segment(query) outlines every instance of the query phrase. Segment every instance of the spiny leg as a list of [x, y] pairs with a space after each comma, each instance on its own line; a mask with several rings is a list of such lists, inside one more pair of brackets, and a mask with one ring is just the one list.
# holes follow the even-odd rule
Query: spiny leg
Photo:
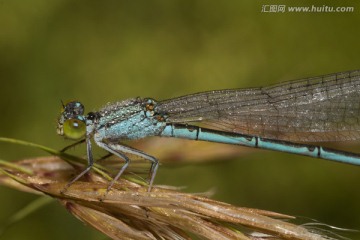
[[121, 175], [125, 170], [129, 164], [130, 160], [124, 153], [127, 153], [135, 155], [145, 159], [149, 161], [151, 161], [150, 180], [149, 185], [148, 192], [150, 192], [157, 172], [158, 166], [159, 164], [157, 159], [139, 150], [126, 146], [115, 143], [105, 143], [97, 140], [97, 144], [101, 147], [117, 156], [121, 158], [125, 161], [125, 165], [121, 168], [119, 172], [109, 185], [108, 190], [109, 191], [114, 183]]
[[105, 195], [108, 193], [114, 184], [120, 177], [127, 168], [130, 162], [130, 160], [126, 155], [119, 151], [114, 150], [114, 146], [118, 146], [114, 144], [106, 144], [102, 142], [98, 142], [98, 145], [111, 153], [117, 156], [125, 161], [125, 163], [121, 168], [120, 170], [110, 183], [107, 188]]
[[150, 179], [149, 183], [148, 192], [150, 192], [153, 185], [154, 180], [158, 169], [158, 165], [159, 165], [158, 159], [141, 151], [127, 146], [121, 145], [121, 151], [135, 155], [145, 159], [151, 162], [151, 166], [149, 175]]
[[84, 140], [86, 140], [87, 148], [87, 155], [88, 165], [86, 169], [82, 171], [82, 172], [69, 182], [66, 185], [62, 191], [63, 192], [67, 190], [72, 184], [78, 180], [84, 175], [88, 172], [90, 171], [93, 166], [94, 163], [93, 158], [92, 152], [91, 141], [89, 137], [88, 137]]

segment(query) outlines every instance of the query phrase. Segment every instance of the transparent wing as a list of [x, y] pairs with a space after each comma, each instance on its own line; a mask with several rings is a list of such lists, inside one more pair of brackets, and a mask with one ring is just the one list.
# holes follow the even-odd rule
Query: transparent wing
[[222, 90], [197, 93], [159, 102], [156, 108], [156, 112], [167, 114], [169, 123], [185, 123], [201, 125], [205, 125], [210, 128], [215, 129], [291, 141], [332, 141], [355, 140], [360, 138], [360, 70], [357, 70], [286, 82], [268, 87], [245, 89]]

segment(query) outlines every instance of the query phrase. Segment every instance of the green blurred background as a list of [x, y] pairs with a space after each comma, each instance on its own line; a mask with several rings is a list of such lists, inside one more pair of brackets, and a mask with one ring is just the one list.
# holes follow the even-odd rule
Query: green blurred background
[[[0, 136], [22, 139], [59, 149], [70, 143], [56, 135], [56, 118], [60, 108], [60, 100], [79, 99], [87, 106], [88, 111], [94, 110], [110, 101], [139, 96], [164, 99], [195, 92], [217, 89], [260, 86], [282, 81], [360, 68], [360, 30], [360, 4], [355, 1], [277, 1], [273, 0], [223, 1], [196, 1], [192, 0], [172, 1], [119, 1], [1, 0], [0, 5], [0, 100], [1, 117]], [[175, 167], [161, 166], [155, 183], [189, 187], [184, 191], [197, 192], [216, 189], [213, 198], [240, 206], [258, 208], [304, 217], [303, 222], [312, 221], [308, 218], [339, 227], [360, 229], [360, 168], [346, 165], [286, 154], [260, 150], [234, 160]], [[58, 204], [54, 202], [7, 229], [0, 239], [33, 239], [106, 239], [103, 235], [83, 225]], [[37, 197], [1, 186], [0, 225], [17, 211]], [[295, 6], [351, 6], [355, 8], [354, 13], [261, 13], [264, 4]], [[1, 159], [14, 160], [42, 155], [39, 151], [7, 144], [0, 144]], [[359, 152], [359, 144], [345, 144], [334, 147]]]

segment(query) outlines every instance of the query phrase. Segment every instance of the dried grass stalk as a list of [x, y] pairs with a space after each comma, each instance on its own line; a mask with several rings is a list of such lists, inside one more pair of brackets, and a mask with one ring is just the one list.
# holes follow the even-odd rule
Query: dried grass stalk
[[302, 227], [287, 222], [295, 217], [256, 209], [237, 207], [201, 196], [179, 192], [169, 187], [155, 187], [148, 193], [146, 184], [137, 183], [130, 179], [121, 178], [114, 186], [109, 193], [105, 195], [109, 182], [106, 176], [91, 171], [88, 175], [72, 185], [64, 191], [64, 187], [76, 172], [73, 167], [58, 157], [43, 157], [20, 161], [10, 165], [3, 165], [0, 177], [0, 183], [19, 190], [39, 194], [45, 194], [57, 199], [74, 215], [79, 219], [97, 229], [113, 239], [191, 239], [195, 236], [202, 239], [316, 239], [323, 239], [327, 238]]

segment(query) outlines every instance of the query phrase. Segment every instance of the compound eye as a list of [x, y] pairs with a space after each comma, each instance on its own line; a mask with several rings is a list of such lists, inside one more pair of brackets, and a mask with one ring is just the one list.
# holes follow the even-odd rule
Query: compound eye
[[65, 121], [63, 125], [63, 131], [64, 135], [68, 138], [77, 140], [78, 139], [83, 138], [86, 133], [86, 125], [84, 121], [77, 119], [69, 119]]

